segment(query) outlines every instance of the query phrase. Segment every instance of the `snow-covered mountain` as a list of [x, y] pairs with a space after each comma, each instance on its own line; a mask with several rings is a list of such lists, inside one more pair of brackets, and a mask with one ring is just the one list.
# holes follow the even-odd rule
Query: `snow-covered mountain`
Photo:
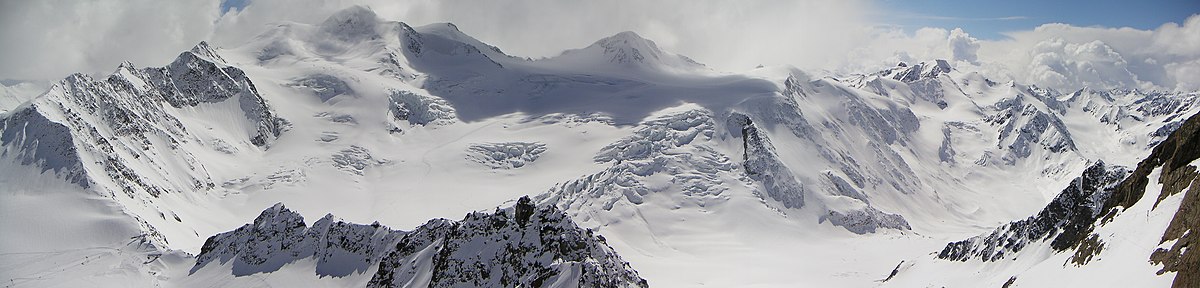
[[537, 207], [525, 196], [512, 207], [489, 213], [472, 212], [462, 221], [435, 219], [410, 231], [392, 230], [376, 222], [369, 225], [342, 222], [328, 214], [308, 228], [300, 215], [279, 204], [267, 209], [250, 224], [209, 238], [202, 249], [190, 274], [212, 265], [222, 267], [209, 270], [230, 270], [236, 276], [273, 272], [297, 261], [310, 260], [316, 263], [315, 274], [322, 276], [355, 278], [371, 287], [453, 287], [457, 286], [536, 287], [645, 287], [647, 283], [604, 243], [604, 238], [577, 226], [553, 206]]
[[[1037, 283], [1056, 273], [1093, 281], [1132, 279], [1130, 284], [1165, 283], [1190, 273], [1186, 248], [1194, 222], [1185, 217], [1185, 187], [1192, 156], [1198, 93], [1109, 90], [1056, 91], [1019, 83], [999, 83], [940, 59], [847, 76], [817, 77], [791, 67], [765, 67], [738, 73], [716, 71], [627, 31], [547, 59], [512, 57], [447, 23], [416, 27], [380, 18], [367, 7], [350, 7], [317, 24], [279, 23], [250, 41], [215, 48], [203, 42], [162, 68], [138, 68], [127, 62], [105, 78], [74, 74], [0, 116], [1, 223], [14, 237], [1, 237], [0, 265], [13, 286], [136, 284], [164, 286], [571, 286], [857, 286], [1001, 285], [1015, 275], [1018, 283]], [[1168, 176], [1172, 193], [1160, 193], [1141, 179]], [[1097, 273], [1090, 270], [1133, 266], [1150, 272]], [[1151, 210], [1139, 191], [1160, 196]], [[300, 214], [342, 216], [306, 222]], [[1068, 255], [1078, 265], [1058, 265]]]
[[[1132, 170], [1099, 162], [1088, 168], [1036, 215], [1000, 226], [990, 233], [947, 244], [934, 258], [919, 259], [914, 263], [897, 266], [888, 280], [902, 283], [897, 286], [937, 283], [948, 285], [975, 285], [981, 283], [1011, 285], [1015, 283], [1061, 283], [1071, 285], [1127, 286], [1150, 287], [1160, 286], [1189, 287], [1200, 284], [1196, 263], [1197, 255], [1186, 249], [1195, 240], [1189, 231], [1194, 229], [1197, 180], [1196, 168], [1200, 154], [1200, 116], [1193, 115], [1156, 146], [1148, 157], [1137, 164]], [[989, 275], [964, 277], [954, 274], [944, 274], [934, 279], [925, 273], [961, 269], [965, 266], [989, 271]]]

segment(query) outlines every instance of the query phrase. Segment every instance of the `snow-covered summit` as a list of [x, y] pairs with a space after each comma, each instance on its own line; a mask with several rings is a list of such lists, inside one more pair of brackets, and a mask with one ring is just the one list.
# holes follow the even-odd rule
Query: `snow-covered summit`
[[380, 20], [375, 12], [367, 7], [355, 5], [335, 12], [319, 25], [319, 30], [329, 36], [345, 41], [359, 40], [380, 37], [377, 30]]
[[608, 37], [603, 38], [584, 48], [564, 51], [561, 55], [545, 60], [568, 65], [595, 65], [599, 64], [620, 69], [634, 69], [654, 71], [672, 71], [679, 72], [703, 70], [708, 68], [688, 57], [661, 50], [656, 43], [631, 31], [624, 31]]
[[[173, 62], [164, 67], [138, 68], [127, 62], [119, 66], [114, 73], [100, 79], [81, 74], [75, 74], [53, 85], [47, 92], [23, 105], [12, 113], [0, 116], [0, 148], [4, 157], [25, 165], [33, 165], [78, 185], [115, 198], [126, 212], [138, 219], [142, 215], [169, 215], [174, 213], [159, 205], [162, 197], [192, 197], [210, 192], [216, 184], [203, 158], [218, 157], [213, 155], [244, 155], [258, 153], [275, 142], [287, 125], [266, 102], [255, 86], [242, 70], [214, 62], [219, 56], [202, 42], [195, 50], [182, 52]], [[166, 238], [155, 228], [168, 220], [164, 217], [141, 220], [151, 239], [166, 243]]]
[[483, 42], [463, 32], [454, 23], [435, 23], [417, 27], [414, 27], [414, 30], [424, 35], [431, 36], [436, 36], [464, 44], [474, 48], [488, 57], [495, 61], [501, 61], [510, 60], [515, 61], [519, 60], [522, 61], [525, 59], [519, 59], [504, 53], [500, 48]]
[[[351, 7], [315, 24], [281, 23], [246, 43], [200, 44], [163, 68], [139, 68], [127, 62], [109, 77], [71, 76], [48, 95], [3, 115], [0, 191], [0, 217], [25, 251], [53, 251], [67, 246], [44, 244], [71, 241], [72, 247], [112, 247], [111, 239], [149, 239], [172, 261], [138, 257], [122, 267], [150, 267], [165, 274], [136, 274], [153, 286], [228, 285], [349, 286], [438, 283], [472, 286], [547, 286], [598, 275], [637, 287], [641, 276], [663, 286], [795, 286], [799, 278], [830, 286], [871, 286], [900, 259], [929, 258], [950, 242], [994, 231], [995, 227], [1035, 213], [1098, 160], [1130, 167], [1199, 110], [1195, 95], [1110, 91], [1073, 96], [1014, 82], [999, 84], [976, 73], [935, 60], [845, 78], [819, 77], [783, 65], [744, 73], [715, 73], [634, 33], [621, 33], [550, 59], [533, 60], [511, 57], [447, 22], [417, 27], [380, 17], [365, 7]], [[529, 193], [538, 195], [536, 209], [528, 207], [493, 209]], [[91, 263], [88, 255], [71, 249], [62, 263]], [[28, 281], [90, 278], [68, 273]], [[300, 213], [338, 214], [306, 223]], [[1001, 277], [988, 267], [966, 277]], [[23, 258], [4, 249], [0, 260]], [[169, 249], [205, 254], [197, 259]], [[402, 233], [385, 227], [421, 227]], [[62, 267], [37, 264], [50, 272]]]
[[226, 60], [219, 55], [214, 48], [209, 45], [206, 41], [202, 41], [187, 52], [189, 52], [195, 55], [215, 63], [225, 64]]

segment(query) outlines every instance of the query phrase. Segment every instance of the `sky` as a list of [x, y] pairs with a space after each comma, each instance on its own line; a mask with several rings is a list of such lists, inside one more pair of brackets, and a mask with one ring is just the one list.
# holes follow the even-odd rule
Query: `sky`
[[976, 1], [932, 0], [881, 0], [877, 2], [880, 8], [879, 18], [881, 22], [913, 29], [924, 27], [961, 28], [979, 39], [993, 40], [1005, 38], [1004, 32], [1030, 30], [1045, 23], [1063, 23], [1075, 26], [1129, 27], [1144, 30], [1153, 29], [1167, 22], [1182, 23], [1187, 17], [1200, 12], [1200, 0], [1150, 0], [1140, 1], [1118, 0], [1058, 0], [1052, 1], [1036, 0]]
[[599, 39], [623, 31], [634, 31], [670, 51], [685, 55], [718, 70], [738, 72], [760, 65], [792, 65], [818, 75], [839, 75], [854, 72], [869, 72], [904, 62], [949, 59], [959, 70], [976, 71], [998, 81], [1012, 80], [1061, 90], [1124, 88], [1193, 91], [1200, 86], [1200, 0], [1121, 1], [1103, 0], [1084, 1], [814, 0], [662, 0], [654, 1], [512, 0], [508, 1], [460, 0], [176, 0], [52, 0], [36, 1], [0, 0], [0, 79], [53, 80], [77, 72], [95, 75], [111, 73], [121, 62], [130, 61], [139, 66], [160, 66], [202, 40], [220, 47], [236, 47], [278, 23], [316, 24], [335, 11], [354, 5], [368, 6], [384, 19], [419, 25], [451, 21], [466, 33], [516, 56], [537, 58], [555, 56], [563, 50], [584, 47]]

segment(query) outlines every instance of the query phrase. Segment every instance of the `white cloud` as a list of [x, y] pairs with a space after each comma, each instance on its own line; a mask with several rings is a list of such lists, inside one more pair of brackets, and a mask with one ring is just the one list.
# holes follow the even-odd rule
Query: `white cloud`
[[870, 8], [868, 0], [830, 1], [755, 0], [751, 1], [700, 1], [678, 0], [654, 1], [624, 0], [600, 1], [562, 1], [540, 0], [490, 1], [437, 0], [391, 1], [373, 0], [324, 2], [316, 1], [253, 0], [243, 12], [227, 15], [222, 19], [221, 42], [236, 43], [250, 36], [240, 33], [250, 27], [281, 20], [316, 23], [337, 7], [344, 7], [354, 2], [370, 7], [381, 17], [405, 22], [414, 26], [439, 22], [453, 22], [462, 30], [511, 54], [533, 58], [553, 56], [566, 49], [584, 47], [599, 39], [629, 29], [655, 41], [663, 47], [719, 69], [740, 71], [749, 69], [758, 64], [788, 63], [815, 68], [833, 57], [838, 57], [870, 34], [865, 17]]
[[1063, 24], [1045, 24], [1032, 30], [1009, 33], [1010, 39], [999, 41], [985, 41], [979, 52], [981, 61], [992, 63], [999, 68], [991, 74], [1003, 74], [1024, 83], [1032, 83], [1061, 90], [1072, 90], [1084, 87], [1102, 88], [1131, 88], [1173, 90], [1195, 90], [1199, 88], [1196, 78], [1196, 62], [1200, 60], [1200, 15], [1192, 15], [1183, 24], [1167, 23], [1154, 30], [1141, 30], [1129, 28], [1080, 27]]
[[44, 1], [0, 1], [0, 79], [43, 79], [60, 78], [75, 72], [93, 73], [112, 70], [123, 61], [132, 61], [141, 65], [166, 63], [180, 52], [209, 37], [212, 32], [212, 24], [218, 15], [218, 3], [214, 1], [102, 0], [90, 1], [48, 0]]
[[973, 63], [977, 62], [977, 54], [976, 54], [980, 47], [980, 42], [976, 39], [970, 36], [961, 29], [956, 28], [950, 32], [948, 42], [951, 52], [951, 60], [962, 61]]
[[1084, 87], [1103, 89], [1120, 88], [1191, 91], [1200, 89], [1200, 35], [1200, 15], [1192, 15], [1183, 24], [1167, 23], [1154, 30], [1141, 30], [1129, 28], [1080, 27], [1056, 23], [1042, 25], [1032, 30], [1007, 33], [1008, 39], [998, 40], [978, 40], [960, 29], [921, 28], [910, 34], [896, 28], [878, 27], [870, 39], [838, 60], [828, 63], [825, 68], [844, 73], [870, 71], [901, 61], [909, 62], [936, 59], [953, 60], [960, 69], [978, 71], [997, 81], [1013, 80], [1068, 92]]
[[236, 46], [281, 21], [317, 23], [334, 11], [357, 3], [373, 8], [381, 17], [417, 25], [451, 21], [464, 31], [513, 55], [532, 57], [553, 56], [566, 49], [582, 47], [597, 39], [630, 29], [656, 41], [661, 46], [721, 70], [742, 71], [760, 64], [791, 64], [805, 69], [844, 72], [872, 71], [902, 62], [948, 59], [965, 69], [977, 69], [999, 81], [1010, 79], [1065, 90], [1088, 86], [1100, 88], [1127, 87], [1192, 90], [1200, 88], [1195, 72], [1200, 69], [1200, 16], [1190, 17], [1183, 25], [1169, 23], [1151, 31], [1126, 28], [1079, 27], [1063, 24], [1047, 24], [1028, 31], [1010, 32], [1005, 40], [978, 40], [962, 29], [923, 28], [910, 32], [872, 22], [869, 15], [878, 15], [870, 0], [834, 1], [753, 0], [749, 1], [637, 1], [633, 0], [587, 1], [520, 0], [508, 1], [426, 0], [395, 1], [383, 0], [251, 0], [245, 8], [220, 15], [218, 0], [157, 1], [153, 0], [104, 0], [0, 1], [0, 78], [35, 79], [59, 78], [71, 72], [106, 73], [126, 59], [141, 65], [161, 65], [202, 39], [221, 45]]

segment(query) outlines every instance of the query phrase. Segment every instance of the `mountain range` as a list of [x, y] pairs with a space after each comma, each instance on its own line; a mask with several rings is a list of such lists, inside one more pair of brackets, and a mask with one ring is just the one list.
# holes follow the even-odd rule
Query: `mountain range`
[[[720, 71], [664, 49], [633, 32], [622, 32], [551, 58], [533, 59], [512, 56], [445, 23], [416, 26], [379, 18], [371, 9], [357, 6], [337, 12], [319, 24], [279, 23], [245, 43], [219, 47], [201, 42], [163, 67], [140, 67], [127, 62], [108, 75], [72, 75], [57, 82], [4, 84], [0, 97], [0, 219], [7, 237], [0, 237], [0, 267], [8, 287], [87, 286], [604, 287], [691, 286], [982, 287], [1064, 284], [1070, 286], [1194, 287], [1200, 283], [1199, 257], [1188, 248], [1195, 238], [1197, 171], [1200, 155], [1200, 93], [1128, 89], [1060, 91], [1023, 83], [997, 82], [938, 59], [847, 75], [818, 75], [788, 66], [769, 66], [736, 73]], [[302, 215], [327, 215], [310, 223]]]

